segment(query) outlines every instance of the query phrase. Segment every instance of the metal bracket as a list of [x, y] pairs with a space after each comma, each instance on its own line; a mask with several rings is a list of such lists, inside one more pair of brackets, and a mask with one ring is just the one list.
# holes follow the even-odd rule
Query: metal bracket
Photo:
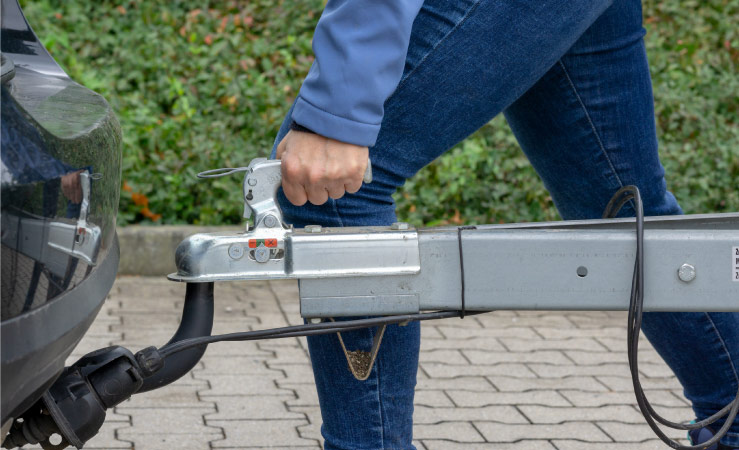
[[[370, 352], [359, 350], [348, 351], [346, 347], [340, 332], [336, 332], [344, 354], [347, 360], [349, 369], [353, 376], [359, 381], [363, 381], [367, 380], [373, 367], [387, 326], [382, 324], [378, 329], [373, 338], [373, 343]], [[332, 322], [335, 320], [330, 318]]]

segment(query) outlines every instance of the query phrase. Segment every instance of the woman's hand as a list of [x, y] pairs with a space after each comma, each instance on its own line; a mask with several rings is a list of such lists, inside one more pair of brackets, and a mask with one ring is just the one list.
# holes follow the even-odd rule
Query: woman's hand
[[311, 133], [290, 130], [278, 145], [276, 154], [277, 158], [282, 160], [282, 185], [284, 193], [290, 202], [299, 207], [309, 201], [316, 206], [326, 202], [329, 197], [336, 199], [341, 198], [346, 193], [354, 193], [360, 189], [368, 162], [368, 148], [342, 142]]

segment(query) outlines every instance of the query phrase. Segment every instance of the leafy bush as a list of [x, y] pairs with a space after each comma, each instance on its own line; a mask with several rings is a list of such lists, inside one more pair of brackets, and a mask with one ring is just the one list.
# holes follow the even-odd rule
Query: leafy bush
[[[207, 8], [191, 2], [85, 1], [38, 0], [22, 2], [28, 18], [50, 51], [74, 79], [105, 96], [118, 113], [124, 136], [123, 190], [118, 222], [223, 224], [241, 222], [240, 178], [228, 177], [205, 182], [196, 180], [196, 172], [210, 168], [244, 165], [252, 158], [267, 155], [282, 119], [313, 59], [309, 41], [324, 2], [320, 0], [236, 1], [211, 2]], [[645, 2], [647, 41], [654, 82], [662, 160], [669, 173], [668, 183], [687, 212], [739, 211], [739, 33], [734, 18], [739, 16], [739, 0], [684, 1]], [[501, 118], [496, 119], [419, 173], [396, 196], [399, 216], [416, 224], [504, 222], [549, 220], [558, 217], [552, 202]]]

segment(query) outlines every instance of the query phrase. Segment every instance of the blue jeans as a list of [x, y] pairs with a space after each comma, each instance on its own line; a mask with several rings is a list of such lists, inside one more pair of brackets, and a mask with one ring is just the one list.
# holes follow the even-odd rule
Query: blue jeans
[[[635, 0], [559, 0], [528, 2], [473, 0], [462, 1], [428, 0], [415, 21], [401, 83], [385, 104], [385, 114], [377, 144], [369, 150], [375, 179], [357, 193], [319, 206], [294, 207], [283, 196], [279, 198], [287, 220], [299, 227], [309, 224], [332, 226], [386, 225], [396, 221], [393, 193], [407, 178], [502, 112], [526, 154], [543, 181], [563, 219], [599, 218], [614, 191], [629, 183], [640, 187], [647, 215], [682, 214], [676, 200], [667, 188], [658, 155], [651, 83], [643, 39], [641, 4]], [[312, 337], [308, 340], [323, 419], [322, 431], [327, 449], [411, 449], [413, 400], [420, 339], [418, 322], [403, 327], [389, 326], [370, 378], [362, 383], [351, 377], [336, 335]], [[649, 313], [644, 316], [643, 331], [680, 380], [698, 418], [703, 419], [728, 403], [737, 391], [739, 355], [739, 313]], [[371, 348], [374, 329], [345, 333], [347, 348]], [[739, 446], [739, 423], [723, 443]], [[288, 131], [289, 113], [277, 137], [278, 143]], [[622, 215], [633, 215], [635, 211], [625, 206]]]

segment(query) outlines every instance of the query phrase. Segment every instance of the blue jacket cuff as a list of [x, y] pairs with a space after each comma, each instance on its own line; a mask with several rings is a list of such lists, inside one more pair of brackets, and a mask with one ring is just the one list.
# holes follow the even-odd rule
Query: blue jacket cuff
[[318, 108], [299, 96], [294, 107], [292, 114], [292, 120], [320, 135], [340, 141], [357, 145], [370, 147], [374, 145], [380, 130], [380, 124], [371, 124], [359, 122], [335, 115], [331, 113]]

